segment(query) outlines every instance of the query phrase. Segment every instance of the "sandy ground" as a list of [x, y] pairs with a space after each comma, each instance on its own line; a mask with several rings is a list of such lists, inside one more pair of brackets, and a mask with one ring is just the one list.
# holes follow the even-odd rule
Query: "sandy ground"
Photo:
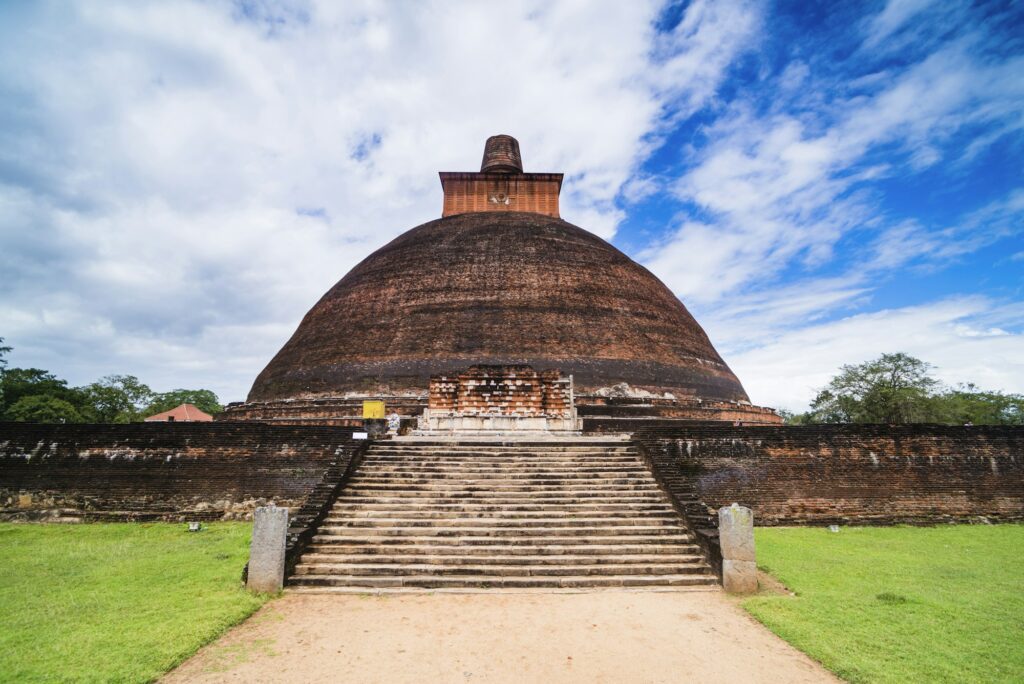
[[760, 626], [718, 589], [671, 592], [602, 591], [593, 593], [345, 595], [289, 595], [265, 605], [257, 614], [168, 675], [164, 682], [518, 682], [744, 682], [837, 682], [819, 665]]

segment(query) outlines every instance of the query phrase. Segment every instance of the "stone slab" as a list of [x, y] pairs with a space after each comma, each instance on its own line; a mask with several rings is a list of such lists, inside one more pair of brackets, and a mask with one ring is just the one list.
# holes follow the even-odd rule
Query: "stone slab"
[[253, 533], [251, 543], [247, 587], [252, 591], [264, 593], [275, 593], [283, 589], [286, 539], [288, 527], [288, 509], [283, 507], [268, 506], [256, 508], [254, 515]]
[[753, 514], [751, 509], [735, 503], [719, 509], [719, 532], [723, 559], [754, 562], [756, 559], [753, 526]]
[[755, 562], [742, 560], [723, 560], [723, 586], [728, 593], [740, 594], [754, 593], [758, 590], [757, 567]]

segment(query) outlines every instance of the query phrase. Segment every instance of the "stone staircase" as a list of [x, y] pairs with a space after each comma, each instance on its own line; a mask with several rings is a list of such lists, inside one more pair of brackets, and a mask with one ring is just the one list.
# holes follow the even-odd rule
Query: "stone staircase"
[[346, 488], [342, 492], [288, 581], [291, 590], [340, 592], [621, 587], [675, 587], [712, 585], [716, 583], [693, 537], [628, 441], [581, 439], [537, 442], [392, 440], [372, 445]]

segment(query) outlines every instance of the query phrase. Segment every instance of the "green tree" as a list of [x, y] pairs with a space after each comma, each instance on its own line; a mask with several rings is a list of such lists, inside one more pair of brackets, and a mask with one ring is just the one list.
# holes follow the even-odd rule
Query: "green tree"
[[153, 391], [135, 376], [129, 375], [111, 375], [81, 388], [87, 399], [96, 422], [107, 423], [125, 423], [142, 420], [144, 408], [150, 404], [153, 398]]
[[6, 355], [11, 351], [12, 351], [12, 347], [4, 345], [4, 338], [0, 336], [0, 372], [1, 374], [7, 365]]
[[144, 412], [144, 417], [170, 410], [184, 403], [192, 404], [204, 412], [215, 414], [221, 412], [223, 408], [214, 392], [206, 389], [191, 390], [185, 389], [177, 389], [170, 391], [156, 394], [151, 402]]
[[30, 395], [22, 397], [5, 412], [5, 419], [13, 421], [39, 423], [77, 423], [84, 422], [83, 416], [77, 407], [65, 400], [52, 395]]
[[937, 418], [932, 394], [940, 383], [930, 376], [931, 365], [903, 353], [883, 354], [880, 358], [858, 365], [843, 365], [840, 372], [813, 400], [808, 416], [809, 422], [828, 423], [899, 423], [926, 422]]
[[8, 364], [6, 356], [12, 349], [12, 347], [4, 345], [4, 338], [0, 337], [0, 420], [3, 420], [3, 409], [5, 404], [2, 379], [5, 369]]
[[68, 387], [66, 382], [46, 370], [34, 368], [6, 368], [0, 375], [0, 417], [4, 420], [19, 420], [10, 414], [10, 410], [24, 397], [48, 397], [67, 403], [74, 407], [79, 421], [90, 420], [89, 404], [81, 390]]
[[1024, 424], [1024, 395], [1014, 394], [1006, 394], [996, 391], [983, 391], [972, 384], [966, 384], [936, 395], [933, 400], [935, 413], [941, 422], [956, 424], [988, 424], [1019, 425]]
[[783, 419], [785, 425], [801, 425], [806, 424], [809, 422], [807, 413], [797, 413], [783, 409], [778, 409], [777, 412]]

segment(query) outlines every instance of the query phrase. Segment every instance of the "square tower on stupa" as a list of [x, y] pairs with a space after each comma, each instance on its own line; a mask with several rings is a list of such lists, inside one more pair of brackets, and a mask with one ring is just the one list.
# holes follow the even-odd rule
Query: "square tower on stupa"
[[524, 173], [518, 141], [510, 135], [496, 135], [487, 139], [480, 172], [439, 172], [444, 194], [442, 217], [475, 212], [494, 212], [507, 211], [536, 213], [559, 218], [559, 198], [563, 177], [562, 173]]

